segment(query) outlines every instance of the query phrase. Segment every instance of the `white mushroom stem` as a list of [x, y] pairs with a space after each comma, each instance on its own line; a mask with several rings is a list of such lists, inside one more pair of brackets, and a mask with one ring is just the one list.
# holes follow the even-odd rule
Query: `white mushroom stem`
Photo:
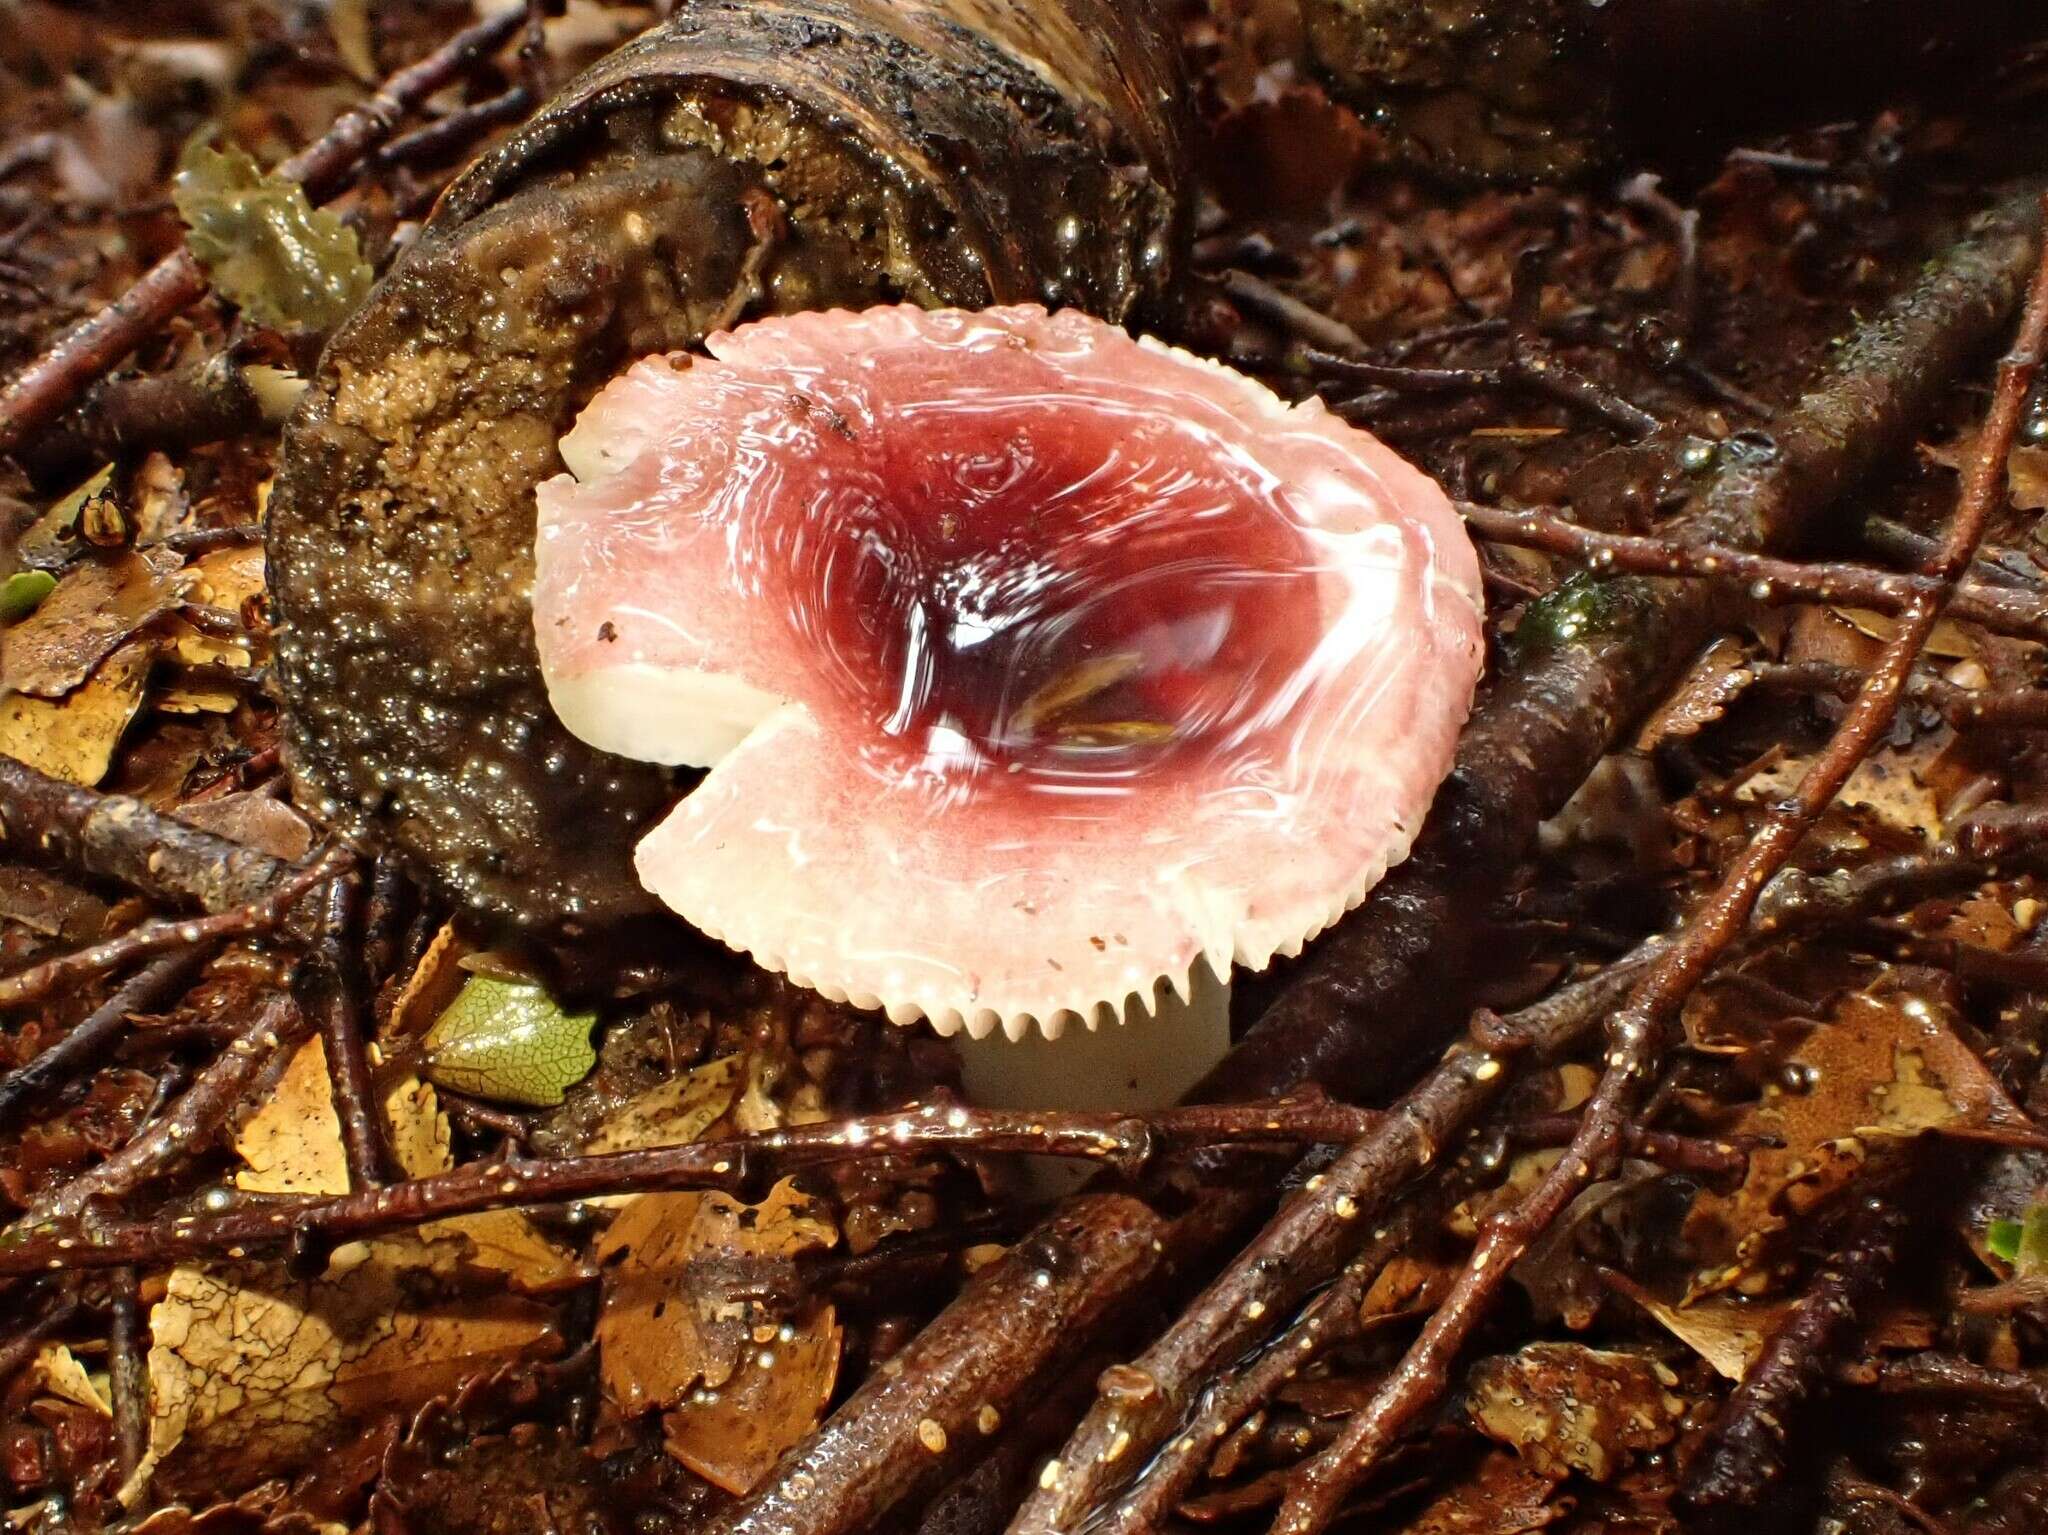
[[[1090, 1029], [1073, 1022], [1054, 1040], [1033, 1029], [1014, 1042], [998, 1029], [977, 1040], [962, 1031], [953, 1037], [961, 1055], [964, 1088], [973, 1103], [990, 1108], [1137, 1112], [1170, 1107], [1223, 1058], [1229, 1047], [1230, 986], [1198, 961], [1188, 1002], [1164, 987], [1152, 1016], [1133, 1008], [1124, 1022], [1105, 1021]], [[1085, 1179], [1094, 1169], [1066, 1158], [1028, 1158], [1033, 1189], [1045, 1197], [1057, 1197]]]

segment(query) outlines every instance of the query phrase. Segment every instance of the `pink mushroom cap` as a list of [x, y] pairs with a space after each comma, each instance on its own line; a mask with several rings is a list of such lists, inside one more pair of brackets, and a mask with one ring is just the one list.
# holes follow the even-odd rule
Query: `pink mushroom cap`
[[1479, 563], [1454, 508], [1433, 481], [1313, 400], [1291, 407], [1255, 380], [1080, 314], [1025, 305], [972, 312], [893, 307], [770, 318], [709, 337], [706, 358], [645, 358], [604, 388], [561, 444], [569, 473], [540, 486], [534, 618], [550, 700], [569, 729], [602, 750], [710, 770], [638, 847], [644, 885], [695, 927], [828, 996], [979, 1035], [1116, 1015], [1168, 985], [1185, 997], [1198, 960], [1222, 976], [1290, 954], [1356, 904], [1409, 849], [1453, 753], [1482, 665]]

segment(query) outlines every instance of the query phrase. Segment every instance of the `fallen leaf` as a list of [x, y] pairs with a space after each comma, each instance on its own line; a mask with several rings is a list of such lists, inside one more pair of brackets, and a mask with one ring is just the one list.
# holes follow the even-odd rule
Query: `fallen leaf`
[[31, 1362], [28, 1373], [37, 1392], [57, 1397], [110, 1418], [112, 1409], [104, 1394], [88, 1372], [67, 1346], [58, 1343], [44, 1344]]
[[391, 1002], [385, 1032], [390, 1038], [407, 1038], [427, 1031], [435, 1019], [452, 1006], [468, 978], [459, 964], [473, 949], [451, 921], [437, 931], [414, 970]]
[[350, 1184], [338, 1113], [335, 1108], [324, 1041], [316, 1034], [297, 1049], [270, 1095], [238, 1129], [234, 1148], [246, 1166], [236, 1174], [236, 1185], [245, 1191], [275, 1194], [336, 1195], [349, 1193]]
[[1677, 1381], [1667, 1368], [1644, 1355], [1593, 1349], [1576, 1343], [1532, 1343], [1514, 1354], [1483, 1360], [1473, 1368], [1466, 1405], [1481, 1432], [1511, 1447], [1541, 1473], [1561, 1477], [1572, 1470], [1604, 1483], [1633, 1459], [1670, 1443], [1686, 1404], [1666, 1388]]
[[568, 1013], [538, 984], [473, 974], [449, 1007], [436, 1020], [423, 1040], [423, 1075], [440, 1086], [478, 1098], [541, 1107], [559, 1105], [567, 1088], [587, 1075], [597, 1060], [589, 1038], [598, 1016], [592, 1012]]
[[698, 1140], [732, 1107], [748, 1077], [748, 1057], [736, 1054], [708, 1062], [634, 1097], [605, 1117], [584, 1148], [593, 1154], [681, 1145]]
[[[467, 1244], [469, 1262], [505, 1273], [519, 1290], [531, 1294], [545, 1293], [582, 1281], [584, 1274], [572, 1257], [546, 1238], [525, 1212], [507, 1209], [445, 1219], [420, 1227], [420, 1237], [430, 1241], [454, 1240]], [[411, 1179], [448, 1171], [454, 1166], [449, 1125], [431, 1085], [407, 1076], [388, 1093], [385, 1105], [390, 1150], [400, 1169]]]
[[1743, 645], [1732, 636], [1718, 637], [1696, 660], [1683, 679], [1641, 727], [1634, 747], [1637, 752], [1648, 753], [1665, 741], [1690, 738], [1723, 717], [1726, 710], [1756, 679]]
[[1546, 1528], [1573, 1510], [1574, 1499], [1556, 1496], [1562, 1477], [1544, 1472], [1510, 1450], [1491, 1450], [1480, 1462], [1472, 1475], [1461, 1478], [1435, 1497], [1403, 1526], [1404, 1535], [1525, 1535]]
[[1743, 1379], [1761, 1357], [1769, 1339], [1791, 1307], [1791, 1301], [1750, 1301], [1731, 1295], [1712, 1295], [1677, 1304], [1669, 1303], [1619, 1273], [1609, 1273], [1608, 1281], [1707, 1362], [1719, 1375], [1734, 1382]]
[[173, 813], [180, 821], [256, 849], [293, 864], [308, 856], [316, 833], [311, 823], [287, 802], [262, 791], [243, 791], [179, 806]]
[[[2012, 506], [2021, 511], [2048, 511], [2048, 448], [2022, 444], [2012, 448], [2008, 457], [2008, 488]], [[1976, 434], [1966, 434], [1947, 444], [1919, 446], [1922, 456], [1931, 463], [1962, 473], [1967, 471], [1973, 461], [1977, 442]]]
[[192, 601], [239, 615], [251, 601], [263, 597], [265, 592], [265, 557], [262, 545], [246, 545], [213, 550], [189, 566], [190, 582], [188, 595]]
[[700, 1387], [663, 1416], [663, 1439], [667, 1452], [691, 1470], [734, 1496], [745, 1496], [787, 1450], [815, 1426], [834, 1390], [844, 1337], [831, 1306], [824, 1304], [798, 1324], [783, 1324], [769, 1341], [745, 1355], [734, 1374], [721, 1387]]
[[[1921, 751], [1878, 750], [1861, 760], [1837, 796], [1837, 803], [1865, 808], [1887, 827], [1933, 843], [1943, 838], [1944, 825], [1939, 794], [1921, 776], [1941, 743], [1930, 736]], [[1772, 804], [1794, 793], [1814, 758], [1787, 755], [1756, 772], [1739, 785], [1733, 797], [1740, 804]]]
[[328, 26], [340, 59], [355, 77], [366, 84], [374, 84], [382, 77], [377, 62], [374, 38], [373, 0], [329, 0], [327, 11]]
[[1732, 1134], [1757, 1138], [1743, 1183], [1729, 1194], [1705, 1188], [1696, 1196], [1683, 1228], [1688, 1245], [1709, 1264], [1693, 1280], [1687, 1300], [1734, 1286], [1755, 1294], [1778, 1277], [1772, 1261], [1777, 1235], [1850, 1184], [1871, 1153], [1873, 1140], [1933, 1132], [1968, 1138], [2029, 1131], [2030, 1126], [1968, 1045], [1955, 1032], [1946, 1006], [1929, 996], [1872, 989], [1845, 996], [1807, 1036], [1760, 1098], [1729, 1128]]
[[88, 787], [98, 784], [107, 774], [121, 738], [140, 709], [156, 649], [145, 638], [120, 647], [85, 682], [62, 699], [51, 700], [16, 694], [0, 698], [0, 755], [10, 756], [48, 775]]
[[500, 1363], [556, 1352], [560, 1341], [548, 1309], [516, 1296], [462, 1296], [450, 1276], [445, 1250], [408, 1236], [340, 1248], [319, 1280], [294, 1280], [277, 1267], [175, 1268], [150, 1316], [151, 1433], [145, 1475], [175, 1455], [212, 1489], [231, 1490], [297, 1464], [321, 1448], [344, 1420], [370, 1411], [409, 1409]]
[[177, 555], [157, 550], [81, 560], [68, 571], [32, 615], [0, 635], [0, 687], [45, 698], [61, 697], [79, 686], [116, 647], [172, 610], [181, 599]]
[[598, 1242], [597, 1258], [605, 1273], [604, 1299], [597, 1326], [601, 1379], [610, 1398], [628, 1414], [671, 1407], [698, 1384], [715, 1389], [729, 1381], [762, 1328], [773, 1334], [781, 1322], [771, 1302], [794, 1289], [789, 1263], [798, 1253], [834, 1245], [838, 1232], [788, 1180], [782, 1180], [759, 1206], [748, 1206], [722, 1193], [653, 1194], [640, 1197], [619, 1216]]
[[196, 141], [185, 155], [173, 184], [173, 199], [188, 228], [187, 243], [221, 293], [257, 323], [283, 329], [330, 330], [348, 316], [368, 293], [373, 273], [362, 257], [356, 232], [333, 213], [312, 208], [301, 186], [261, 169], [253, 157], [237, 146], [222, 150]]

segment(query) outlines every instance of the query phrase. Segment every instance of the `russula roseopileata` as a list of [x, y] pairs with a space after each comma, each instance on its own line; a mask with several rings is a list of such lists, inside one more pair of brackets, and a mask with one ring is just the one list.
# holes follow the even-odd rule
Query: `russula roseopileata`
[[534, 616], [551, 702], [571, 731], [608, 752], [711, 770], [638, 848], [642, 881], [697, 927], [827, 995], [978, 1036], [1110, 1016], [1188, 985], [1204, 959], [1220, 977], [1299, 950], [1404, 857], [1450, 759], [1481, 665], [1481, 605], [1477, 557], [1443, 492], [1381, 444], [1311, 403], [1290, 407], [1252, 379], [1081, 315], [1022, 306], [973, 313], [897, 307], [773, 317], [709, 339], [709, 358], [644, 359], [602, 390], [561, 445], [570, 473], [541, 486]]

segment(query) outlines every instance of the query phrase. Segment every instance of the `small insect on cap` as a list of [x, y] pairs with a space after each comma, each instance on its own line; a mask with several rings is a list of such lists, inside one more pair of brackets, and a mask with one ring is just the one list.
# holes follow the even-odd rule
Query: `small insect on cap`
[[1196, 961], [1261, 968], [1334, 922], [1409, 850], [1467, 715], [1482, 655], [1479, 565], [1458, 517], [1436, 484], [1313, 400], [1290, 407], [1253, 379], [1075, 313], [1016, 306], [974, 313], [897, 307], [772, 318], [709, 339], [710, 358], [642, 360], [598, 395], [561, 446], [570, 473], [542, 485], [534, 612], [552, 705], [571, 731], [603, 750], [711, 770], [638, 848], [642, 882], [693, 925], [829, 996], [976, 1035], [1100, 1020], [1170, 988], [1185, 996]]

